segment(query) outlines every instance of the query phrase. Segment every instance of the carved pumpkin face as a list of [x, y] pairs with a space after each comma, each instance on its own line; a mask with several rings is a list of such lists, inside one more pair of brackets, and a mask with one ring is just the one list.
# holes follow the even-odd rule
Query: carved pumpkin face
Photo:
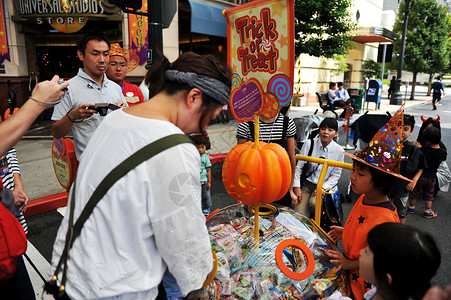
[[292, 170], [289, 157], [284, 148], [277, 144], [261, 142], [257, 145], [252, 142], [247, 142], [236, 146], [228, 153], [224, 162], [222, 176], [225, 187], [230, 196], [236, 200], [242, 202], [247, 205], [262, 204], [266, 204], [278, 200], [284, 196], [288, 190], [291, 183]]

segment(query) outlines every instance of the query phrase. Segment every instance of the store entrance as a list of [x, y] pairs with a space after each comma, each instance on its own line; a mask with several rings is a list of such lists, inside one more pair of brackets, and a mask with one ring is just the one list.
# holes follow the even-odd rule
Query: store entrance
[[36, 58], [37, 70], [36, 74], [38, 75], [39, 81], [50, 80], [54, 75], [58, 75], [66, 80], [67, 80], [75, 76], [78, 72], [80, 61], [77, 55], [77, 46], [52, 46], [36, 46]]

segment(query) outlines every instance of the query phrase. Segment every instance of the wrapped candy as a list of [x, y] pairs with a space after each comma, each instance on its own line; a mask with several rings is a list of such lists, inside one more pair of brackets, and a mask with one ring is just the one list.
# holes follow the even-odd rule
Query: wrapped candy
[[[336, 249], [336, 245], [309, 219], [289, 208], [280, 207], [275, 215], [259, 216], [260, 237], [256, 242], [251, 226], [254, 222], [254, 216], [244, 204], [235, 204], [221, 210], [207, 221], [212, 248], [216, 250], [219, 264], [218, 272], [214, 280], [205, 288], [203, 293], [198, 291], [190, 294], [189, 298], [198, 299], [196, 295], [204, 295], [208, 294], [216, 299], [240, 299], [244, 300], [259, 299], [316, 299], [320, 296], [328, 295], [340, 286], [343, 281], [342, 276], [336, 274], [336, 266], [330, 263], [326, 250]], [[228, 272], [224, 269], [228, 267]]]

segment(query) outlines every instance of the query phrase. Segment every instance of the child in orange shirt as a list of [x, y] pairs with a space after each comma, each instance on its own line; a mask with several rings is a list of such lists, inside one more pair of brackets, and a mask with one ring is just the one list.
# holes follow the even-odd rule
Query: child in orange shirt
[[344, 227], [333, 226], [329, 234], [334, 241], [342, 240], [344, 255], [337, 251], [328, 251], [332, 263], [338, 265], [338, 270], [347, 270], [349, 274], [349, 282], [353, 299], [362, 300], [366, 291], [370, 288], [370, 284], [361, 277], [358, 270], [360, 251], [367, 246], [367, 233], [378, 224], [389, 222], [399, 222], [396, 208], [387, 196], [394, 181], [393, 175], [411, 181], [399, 174], [402, 145], [401, 140], [403, 125], [403, 106], [386, 125], [382, 127], [369, 144], [356, 155], [344, 153], [354, 159], [354, 165], [351, 177], [351, 187], [355, 193], [362, 194], [357, 201], [349, 215]]

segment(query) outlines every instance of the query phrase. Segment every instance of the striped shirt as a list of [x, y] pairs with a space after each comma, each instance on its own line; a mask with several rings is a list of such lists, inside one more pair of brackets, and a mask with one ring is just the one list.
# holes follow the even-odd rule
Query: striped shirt
[[[279, 113], [277, 118], [274, 123], [265, 123], [260, 120], [259, 124], [260, 128], [259, 139], [261, 141], [268, 142], [277, 141], [282, 139], [283, 131], [283, 126], [284, 116]], [[243, 122], [245, 123], [240, 123], [237, 129], [236, 139], [245, 139], [252, 142], [252, 135], [250, 131], [248, 122]], [[295, 136], [296, 132], [296, 126], [293, 120], [289, 117], [287, 132], [285, 138], [290, 138]]]
[[[20, 168], [19, 163], [17, 158], [17, 154], [15, 148], [11, 148], [5, 155], [7, 161], [9, 172], [6, 174], [2, 176], [2, 182], [4, 187], [10, 190], [14, 190], [15, 185], [14, 184], [14, 175], [15, 173], [20, 174]], [[28, 232], [28, 227], [22, 212], [21, 212], [16, 209], [16, 213], [15, 215], [18, 220], [22, 226], [26, 235]]]

